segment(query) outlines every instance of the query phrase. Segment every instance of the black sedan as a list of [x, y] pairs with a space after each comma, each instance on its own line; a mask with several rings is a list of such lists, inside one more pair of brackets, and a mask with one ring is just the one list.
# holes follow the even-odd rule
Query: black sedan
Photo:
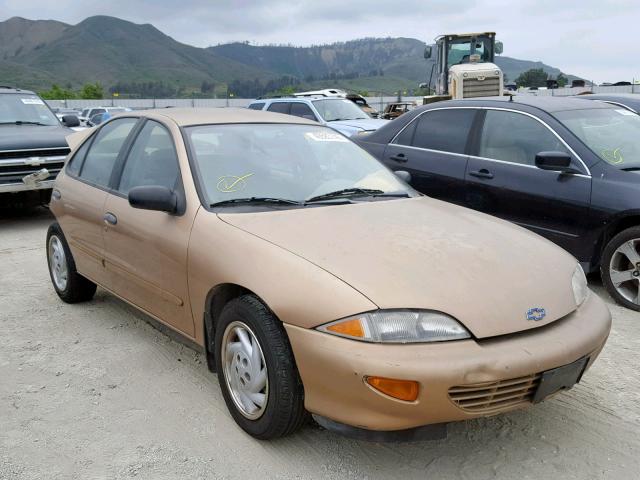
[[519, 96], [511, 100], [505, 97], [441, 102], [418, 108], [372, 133], [353, 138], [362, 146], [392, 169], [409, 171], [416, 189], [430, 196], [465, 206], [512, 221], [553, 241], [577, 257], [586, 272], [601, 271], [604, 285], [618, 302], [632, 309], [640, 310], [640, 116], [616, 105], [573, 98]]
[[609, 94], [595, 94], [581, 95], [580, 98], [591, 100], [596, 100], [625, 108], [636, 113], [640, 113], [640, 94], [622, 93], [611, 93]]

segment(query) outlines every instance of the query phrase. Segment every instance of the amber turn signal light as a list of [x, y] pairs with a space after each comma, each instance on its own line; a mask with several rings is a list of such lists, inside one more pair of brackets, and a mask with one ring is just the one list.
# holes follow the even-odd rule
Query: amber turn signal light
[[413, 402], [417, 399], [419, 391], [419, 383], [415, 381], [394, 379], [372, 376], [365, 377], [365, 381], [373, 388], [389, 396], [400, 400]]
[[332, 324], [325, 328], [330, 331], [339, 334], [359, 338], [363, 338], [365, 335], [365, 333], [359, 318], [354, 319]]

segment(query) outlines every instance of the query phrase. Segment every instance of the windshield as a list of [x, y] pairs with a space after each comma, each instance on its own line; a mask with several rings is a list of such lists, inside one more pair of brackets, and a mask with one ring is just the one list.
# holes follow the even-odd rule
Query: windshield
[[234, 125], [205, 125], [186, 128], [188, 142], [195, 161], [196, 173], [207, 205], [219, 202], [251, 197], [284, 199], [299, 202], [331, 192], [350, 188], [379, 190], [383, 193], [399, 192], [413, 194], [396, 176], [365, 151], [338, 133], [326, 127], [283, 124], [238, 124]]
[[60, 125], [57, 118], [40, 98], [35, 95], [23, 94], [0, 94], [0, 124], [31, 123], [47, 125], [51, 126], [56, 125]]
[[327, 122], [342, 120], [348, 120], [365, 119], [372, 118], [365, 113], [365, 112], [352, 102], [346, 99], [323, 99], [313, 101], [313, 103], [321, 117]]
[[475, 40], [475, 48], [471, 51], [474, 44], [470, 39], [463, 39], [453, 40], [448, 43], [447, 60], [447, 67], [458, 64], [466, 63], [470, 63], [470, 56], [472, 53], [480, 55], [480, 59], [479, 62], [491, 62], [491, 39], [487, 38], [479, 38]]
[[595, 154], [608, 163], [621, 169], [640, 169], [640, 144], [638, 140], [640, 136], [640, 116], [628, 110], [620, 108], [593, 109], [565, 111], [556, 113], [556, 117], [588, 146]]

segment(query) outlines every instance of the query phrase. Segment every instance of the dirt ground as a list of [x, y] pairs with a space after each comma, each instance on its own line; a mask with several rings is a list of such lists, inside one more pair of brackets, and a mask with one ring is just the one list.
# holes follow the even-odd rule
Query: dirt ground
[[577, 387], [527, 411], [450, 425], [447, 440], [405, 444], [376, 444], [345, 439], [311, 424], [293, 436], [274, 442], [257, 442], [237, 428], [226, 409], [216, 377], [208, 372], [203, 357], [154, 328], [144, 316], [100, 288], [93, 302], [71, 306], [60, 301], [51, 287], [45, 260], [45, 231], [52, 218], [45, 210], [0, 219], [0, 480], [29, 479], [240, 479], [391, 478], [468, 479], [626, 479], [640, 477], [640, 314], [615, 306], [595, 279], [592, 288], [606, 299], [613, 315], [613, 330], [602, 355]]

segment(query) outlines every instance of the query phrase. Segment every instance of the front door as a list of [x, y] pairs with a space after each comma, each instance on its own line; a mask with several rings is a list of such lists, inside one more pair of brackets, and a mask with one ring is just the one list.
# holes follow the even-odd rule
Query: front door
[[393, 170], [407, 170], [412, 176], [411, 185], [417, 190], [429, 196], [454, 203], [463, 204], [465, 197], [465, 174], [468, 158], [466, 151], [468, 138], [477, 110], [464, 108], [465, 109], [440, 109], [430, 110], [415, 119], [403, 129], [395, 139], [385, 148], [384, 163]]
[[105, 233], [105, 262], [109, 277], [109, 286], [117, 294], [178, 330], [193, 338], [194, 326], [188, 297], [187, 276], [187, 251], [189, 237], [196, 209], [186, 209], [184, 204], [177, 214], [137, 209], [130, 206], [127, 197], [129, 190], [138, 186], [163, 186], [175, 191], [183, 199], [180, 170], [175, 147], [169, 130], [157, 121], [147, 120], [134, 141], [126, 158], [121, 166], [122, 172], [114, 191], [107, 195], [104, 210], [107, 227]]
[[[467, 169], [467, 205], [472, 208], [514, 222], [548, 238], [576, 255], [580, 248], [580, 238], [588, 228], [591, 187], [591, 178], [583, 165], [563, 141], [545, 124], [533, 116], [513, 111], [497, 110], [487, 110], [478, 140], [477, 155], [470, 158]], [[544, 151], [559, 151], [572, 156], [573, 167], [583, 174], [567, 174], [539, 169], [535, 165], [535, 154]]]

